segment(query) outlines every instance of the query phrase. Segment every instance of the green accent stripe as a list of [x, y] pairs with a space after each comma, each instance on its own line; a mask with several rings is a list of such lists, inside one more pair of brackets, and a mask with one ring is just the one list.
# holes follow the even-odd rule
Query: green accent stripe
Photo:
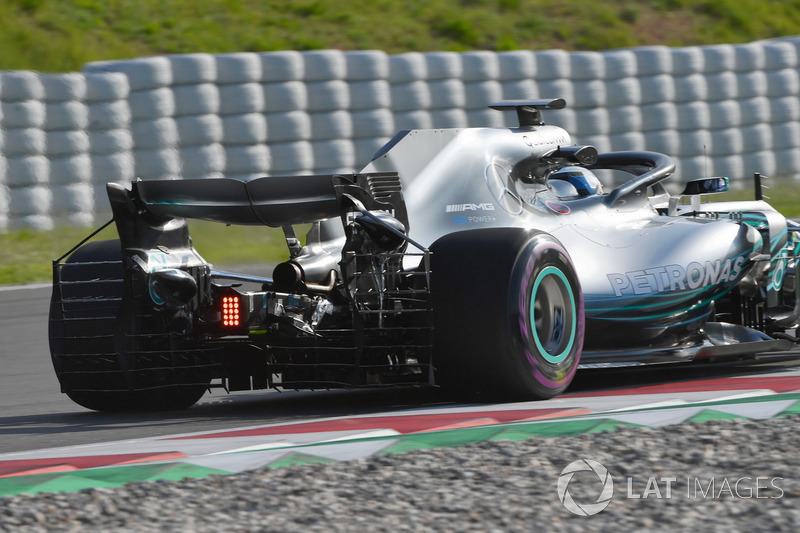
[[699, 423], [711, 421], [722, 420], [747, 419], [749, 417], [708, 409], [710, 410], [705, 410], [687, 419], [684, 423]]
[[0, 496], [16, 495], [21, 493], [36, 494], [42, 492], [73, 492], [88, 488], [109, 488], [120, 487], [132, 482], [165, 480], [175, 481], [187, 478], [203, 478], [213, 474], [231, 474], [226, 471], [194, 465], [189, 463], [169, 463], [167, 464], [149, 464], [80, 470], [64, 473], [52, 473], [0, 478]]
[[315, 464], [320, 464], [336, 462], [334, 459], [326, 458], [310, 454], [300, 453], [291, 453], [284, 457], [269, 464], [268, 467], [279, 467], [292, 465]]
[[623, 315], [616, 317], [593, 316], [595, 312], [600, 311], [604, 312], [630, 310], [641, 310], [649, 306], [633, 306], [616, 308], [600, 309], [587, 309], [587, 314], [593, 313], [591, 318], [599, 320], [651, 320], [655, 318], [663, 318], [690, 312], [698, 308], [705, 306], [718, 299], [728, 294], [736, 285], [732, 284], [722, 292], [713, 294], [711, 297], [699, 302], [694, 303], [688, 307], [663, 313], [650, 314], [641, 316]]
[[[542, 421], [519, 422], [400, 435], [354, 439], [342, 442], [341, 445], [380, 441], [386, 442], [388, 446], [375, 455], [404, 453], [441, 447], [454, 447], [481, 442], [502, 440], [519, 441], [537, 437], [559, 437], [618, 430], [627, 427], [648, 427], [618, 420], [613, 417], [670, 409], [674, 410], [691, 409], [700, 406], [706, 408], [681, 423], [700, 423], [708, 421], [748, 418], [714, 409], [718, 406], [794, 400], [793, 404], [773, 417], [778, 418], [800, 415], [800, 392], [791, 392], [726, 400], [648, 407], [617, 412], [603, 412]], [[174, 462], [81, 470], [64, 473], [52, 473], [0, 478], [0, 497], [25, 493], [34, 494], [42, 492], [71, 492], [89, 488], [115, 488], [132, 482], [166, 480], [174, 481], [189, 478], [203, 478], [213, 474], [226, 475], [232, 472], [184, 463]], [[331, 446], [330, 441], [291, 446], [292, 450], [303, 449], [303, 453], [295, 450], [268, 465], [271, 467], [336, 462], [336, 459], [318, 456], [313, 453], [316, 446]]]
[[800, 415], [800, 400], [794, 404], [774, 417], [777, 418], [782, 418], [790, 416]]

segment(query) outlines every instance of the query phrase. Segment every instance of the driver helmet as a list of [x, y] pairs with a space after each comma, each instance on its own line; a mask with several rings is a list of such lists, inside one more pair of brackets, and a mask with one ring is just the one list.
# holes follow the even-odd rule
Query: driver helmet
[[564, 167], [550, 174], [549, 180], [562, 180], [571, 184], [576, 190], [579, 197], [584, 197], [599, 194], [603, 194], [603, 189], [600, 180], [589, 170], [585, 168], [577, 166]]

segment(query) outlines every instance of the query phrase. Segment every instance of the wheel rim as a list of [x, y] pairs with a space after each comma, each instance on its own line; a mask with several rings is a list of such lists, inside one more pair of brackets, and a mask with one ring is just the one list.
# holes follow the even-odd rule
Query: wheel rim
[[546, 361], [553, 364], [561, 363], [566, 359], [572, 350], [574, 344], [577, 328], [576, 306], [573, 292], [569, 282], [564, 273], [556, 267], [549, 266], [541, 270], [535, 279], [531, 292], [529, 314], [532, 337], [539, 352]]

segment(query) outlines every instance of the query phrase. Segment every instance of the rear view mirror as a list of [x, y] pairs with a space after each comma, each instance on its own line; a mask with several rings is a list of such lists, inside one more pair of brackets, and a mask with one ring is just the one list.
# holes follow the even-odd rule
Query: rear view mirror
[[681, 194], [684, 196], [725, 192], [729, 190], [729, 177], [711, 177], [692, 180], [687, 183], [684, 190]]

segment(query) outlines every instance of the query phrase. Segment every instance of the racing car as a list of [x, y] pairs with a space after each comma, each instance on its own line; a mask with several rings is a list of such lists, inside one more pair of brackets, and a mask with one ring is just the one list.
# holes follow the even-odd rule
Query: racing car
[[[49, 324], [50, 353], [63, 392], [85, 408], [104, 411], [180, 409], [194, 405], [211, 386], [231, 391], [263, 389], [321, 389], [402, 386], [438, 386], [458, 400], [541, 400], [563, 393], [579, 368], [747, 358], [796, 350], [800, 300], [797, 279], [798, 227], [759, 198], [742, 202], [704, 201], [704, 196], [728, 190], [728, 178], [706, 177], [690, 180], [680, 194], [671, 194], [663, 183], [676, 169], [668, 155], [644, 151], [598, 153], [594, 147], [575, 144], [566, 130], [544, 122], [544, 111], [564, 108], [564, 99], [500, 101], [491, 108], [517, 114], [517, 128], [418, 129], [399, 132], [359, 172], [325, 175], [267, 176], [247, 181], [228, 178], [134, 181], [129, 188], [109, 182], [107, 191], [119, 239], [95, 240], [96, 231], [53, 263], [53, 288]], [[287, 258], [260, 276], [214, 269], [194, 248], [186, 219], [202, 219], [230, 225], [261, 225], [284, 230]], [[603, 187], [602, 172], [627, 176], [618, 187]], [[297, 237], [298, 227], [307, 231], [304, 241]]]

